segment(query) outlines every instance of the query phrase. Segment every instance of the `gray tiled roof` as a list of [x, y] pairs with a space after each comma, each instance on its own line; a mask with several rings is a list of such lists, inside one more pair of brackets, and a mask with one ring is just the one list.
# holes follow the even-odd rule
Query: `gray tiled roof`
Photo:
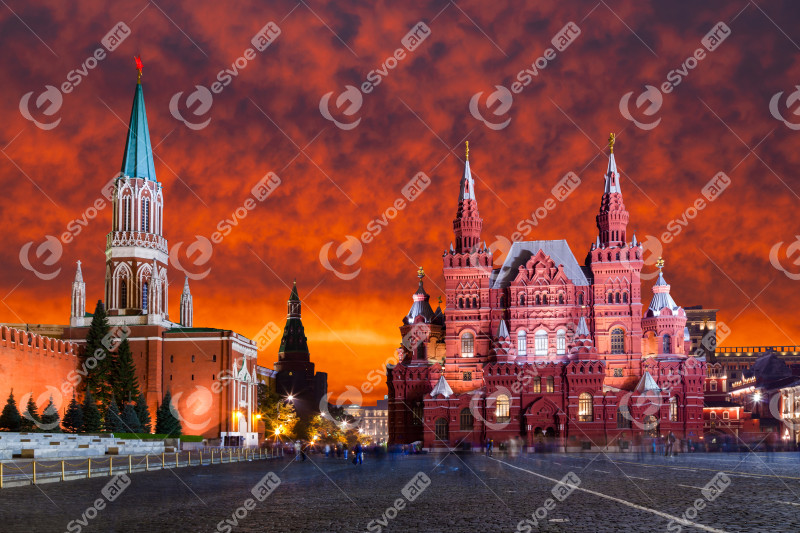
[[563, 265], [565, 273], [570, 280], [576, 285], [583, 286], [589, 285], [589, 281], [572, 253], [568, 243], [563, 240], [529, 241], [514, 242], [501, 268], [497, 273], [493, 273], [492, 288], [499, 288], [508, 286], [517, 276], [519, 267], [525, 264], [530, 258], [541, 250], [553, 260], [556, 265]]

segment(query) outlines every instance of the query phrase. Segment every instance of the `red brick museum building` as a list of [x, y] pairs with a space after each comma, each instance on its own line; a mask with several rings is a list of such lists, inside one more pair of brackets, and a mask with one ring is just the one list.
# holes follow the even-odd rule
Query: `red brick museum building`
[[572, 450], [599, 448], [618, 449], [673, 432], [679, 439], [697, 442], [702, 435], [705, 362], [690, 356], [685, 311], [673, 300], [659, 260], [659, 273], [648, 308], [643, 306], [640, 274], [643, 263], [643, 246], [629, 228], [629, 214], [624, 205], [612, 142], [599, 211], [596, 216], [597, 233], [580, 266], [566, 240], [513, 242], [501, 268], [494, 268], [492, 252], [481, 238], [482, 226], [468, 156], [460, 183], [456, 216], [453, 222], [454, 240], [443, 254], [446, 301], [446, 312], [431, 309], [421, 270], [418, 290], [400, 329], [403, 337], [397, 364], [386, 367], [389, 402], [389, 441], [402, 444], [422, 441], [426, 448], [481, 445], [490, 438], [497, 443], [520, 437], [529, 446], [545, 441]]

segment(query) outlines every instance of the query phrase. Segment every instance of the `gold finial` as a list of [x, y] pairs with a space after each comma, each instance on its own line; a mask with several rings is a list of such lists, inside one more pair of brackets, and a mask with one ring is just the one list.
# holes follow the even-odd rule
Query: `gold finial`
[[662, 257], [659, 257], [659, 258], [656, 263], [657, 268], [661, 269], [663, 268], [665, 263]]
[[442, 296], [439, 296], [438, 299], [438, 303], [440, 307], [442, 303]]
[[465, 142], [466, 146], [466, 159], [468, 162], [469, 158], [469, 142], [467, 141]]
[[425, 276], [425, 274], [423, 268], [420, 266], [417, 273], [419, 279], [422, 280]]
[[609, 140], [610, 153], [613, 154], [615, 141], [615, 135], [614, 133], [610, 133]]

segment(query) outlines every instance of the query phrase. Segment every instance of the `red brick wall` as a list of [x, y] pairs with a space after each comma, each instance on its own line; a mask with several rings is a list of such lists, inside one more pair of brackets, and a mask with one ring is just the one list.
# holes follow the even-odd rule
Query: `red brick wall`
[[0, 400], [3, 404], [12, 388], [20, 410], [25, 408], [20, 399], [24, 399], [27, 404], [27, 394], [32, 393], [40, 412], [46, 406], [50, 395], [62, 416], [71, 396], [71, 383], [68, 379], [69, 374], [77, 368], [76, 344], [69, 342], [42, 336], [3, 326], [0, 330]]

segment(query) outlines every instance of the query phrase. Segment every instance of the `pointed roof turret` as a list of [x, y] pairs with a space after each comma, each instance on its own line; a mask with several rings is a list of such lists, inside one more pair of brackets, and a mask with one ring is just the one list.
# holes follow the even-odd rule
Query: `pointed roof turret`
[[423, 285], [423, 279], [425, 275], [423, 268], [419, 266], [418, 273], [419, 283], [418, 288], [412, 297], [414, 302], [409, 312], [403, 321], [407, 324], [416, 322], [417, 317], [422, 317], [425, 323], [431, 323], [435, 316], [434, 312], [430, 305], [429, 300], [430, 296], [426, 292]]
[[466, 142], [466, 148], [464, 172], [461, 180], [460, 187], [459, 201], [468, 200], [475, 200], [474, 181], [473, 176], [472, 178], [469, 162], [469, 145], [467, 140]]
[[308, 354], [309, 350], [307, 345], [307, 341], [301, 317], [301, 302], [298, 294], [296, 281], [295, 280], [287, 305], [287, 318], [279, 350], [279, 355], [288, 352], [304, 354]]
[[619, 174], [617, 170], [615, 159], [613, 152], [613, 145], [609, 158], [608, 167], [605, 176], [605, 182], [604, 193], [621, 193], [621, 190], [619, 182]]
[[123, 176], [142, 178], [156, 181], [153, 156], [145, 107], [141, 81], [141, 72], [142, 68], [141, 59], [136, 57], [138, 78], [134, 96], [121, 172]]
[[186, 276], [185, 277], [185, 281], [182, 293], [183, 295], [187, 295], [191, 296], [190, 288], [189, 287], [189, 279], [188, 275]]
[[504, 319], [500, 321], [500, 324], [498, 330], [498, 337], [502, 338], [506, 338], [510, 337], [506, 323]]
[[599, 358], [590, 333], [585, 317], [581, 315], [576, 329], [573, 341], [573, 345], [569, 352], [568, 359], [573, 360], [594, 360]]
[[639, 382], [635, 388], [635, 392], [639, 393], [652, 392], [656, 392], [661, 391], [651, 374], [646, 370]]
[[74, 282], [82, 283], [84, 281], [82, 277], [81, 262], [79, 259], [77, 262], [77, 268], [75, 277]]
[[441, 375], [436, 385], [433, 389], [430, 394], [432, 398], [440, 395], [447, 398], [453, 395], [453, 391], [452, 389], [443, 375]]
[[660, 316], [664, 309], [669, 309], [670, 314], [674, 315], [678, 314], [682, 311], [681, 307], [676, 304], [670, 294], [670, 286], [665, 280], [663, 276], [663, 271], [664, 261], [660, 257], [656, 264], [659, 270], [658, 278], [653, 287], [653, 291], [654, 295], [647, 312], [647, 317]]

